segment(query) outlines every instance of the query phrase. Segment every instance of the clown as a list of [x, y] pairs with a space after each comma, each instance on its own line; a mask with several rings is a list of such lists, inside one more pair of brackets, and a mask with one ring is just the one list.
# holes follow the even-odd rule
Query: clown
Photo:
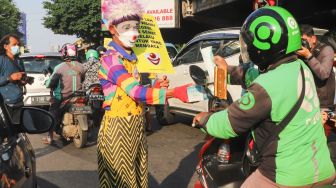
[[102, 11], [103, 17], [108, 23], [108, 28], [112, 36], [113, 42], [110, 43], [108, 49], [101, 59], [101, 66], [98, 75], [101, 84], [103, 88], [105, 99], [103, 106], [105, 113], [99, 132], [98, 139], [98, 171], [99, 175], [100, 187], [139, 187], [144, 188], [148, 187], [148, 179], [147, 158], [148, 160], [146, 137], [144, 133], [144, 115], [143, 104], [145, 103], [150, 105], [165, 104], [166, 100], [173, 97], [178, 98], [186, 103], [187, 99], [187, 86], [183, 86], [173, 89], [167, 89], [170, 83], [165, 79], [161, 79], [156, 81], [153, 88], [146, 87], [139, 85], [140, 75], [137, 70], [137, 58], [132, 49], [139, 35], [138, 27], [143, 11], [142, 6], [135, 0], [102, 0]]

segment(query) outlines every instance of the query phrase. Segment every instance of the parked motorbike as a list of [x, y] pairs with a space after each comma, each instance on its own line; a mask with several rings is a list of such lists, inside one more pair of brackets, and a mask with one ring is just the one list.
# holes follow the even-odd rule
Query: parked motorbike
[[92, 110], [92, 116], [93, 124], [97, 127], [100, 125], [102, 118], [104, 114], [104, 110], [102, 107], [102, 105], [104, 101], [104, 96], [102, 88], [100, 84], [99, 83], [95, 83], [90, 85], [88, 91], [87, 90], [88, 101], [88, 105], [91, 106]]
[[[244, 149], [244, 145], [245, 141], [244, 137], [239, 137], [228, 140], [221, 139], [212, 137], [207, 134], [205, 143], [202, 147], [199, 153], [199, 162], [197, 166], [196, 171], [198, 175], [198, 180], [193, 187], [198, 188], [213, 188], [222, 187], [231, 188], [240, 187], [246, 177], [244, 174], [242, 167], [242, 161]], [[229, 103], [227, 100], [222, 100], [213, 95], [208, 87], [207, 73], [197, 66], [191, 65], [189, 71], [191, 76], [194, 81], [197, 85], [203, 86], [204, 90], [205, 90], [212, 105], [209, 111], [216, 112], [224, 109], [228, 107]], [[200, 128], [197, 124], [195, 126], [193, 123], [193, 127]]]
[[92, 127], [92, 121], [90, 117], [92, 113], [91, 106], [87, 105], [86, 91], [76, 91], [72, 96], [62, 102], [62, 107], [65, 111], [63, 118], [63, 122], [61, 125], [61, 133], [62, 137], [68, 141], [72, 140], [76, 148], [82, 148], [86, 145], [88, 137], [88, 133]]

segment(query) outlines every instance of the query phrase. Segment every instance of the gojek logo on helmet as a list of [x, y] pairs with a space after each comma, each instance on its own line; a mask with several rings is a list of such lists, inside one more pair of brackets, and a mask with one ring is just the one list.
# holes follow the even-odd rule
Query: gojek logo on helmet
[[274, 18], [270, 16], [261, 16], [252, 22], [250, 27], [250, 31], [255, 35], [253, 43], [254, 46], [262, 50], [268, 50], [271, 48], [272, 44], [277, 44], [280, 40], [281, 36], [281, 32], [272, 32], [270, 28], [274, 28], [274, 30], [276, 30], [281, 31], [281, 27], [277, 20]]

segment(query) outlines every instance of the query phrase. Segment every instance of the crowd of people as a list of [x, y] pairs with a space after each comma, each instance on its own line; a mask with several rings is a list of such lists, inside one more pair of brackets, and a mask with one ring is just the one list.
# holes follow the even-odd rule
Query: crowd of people
[[[335, 178], [335, 149], [331, 143], [336, 142], [335, 123], [327, 118], [325, 111], [334, 111], [335, 85], [335, 74], [333, 70], [334, 50], [331, 46], [318, 40], [314, 33], [312, 26], [306, 25], [299, 26], [294, 17], [286, 10], [280, 7], [264, 7], [253, 12], [243, 24], [240, 35], [241, 57], [242, 64], [255, 64], [258, 69], [253, 66], [232, 67], [227, 65], [223, 57], [216, 56], [214, 60], [219, 68], [228, 69], [231, 79], [244, 86], [245, 90], [240, 100], [236, 101], [226, 109], [215, 113], [202, 112], [193, 119], [206, 133], [215, 137], [227, 139], [251, 131], [262, 161], [256, 170], [247, 178], [242, 187], [316, 187], [332, 183]], [[139, 23], [143, 13], [142, 5], [135, 0], [125, 1], [115, 1], [104, 0], [102, 4], [102, 15], [108, 22], [108, 28], [113, 40], [108, 45], [107, 49], [88, 50], [86, 54], [87, 63], [82, 64], [77, 61], [77, 50], [74, 44], [66, 44], [60, 49], [64, 62], [56, 66], [46, 85], [52, 92], [49, 110], [56, 122], [44, 142], [50, 144], [54, 141], [54, 133], [59, 134], [62, 117], [61, 103], [75, 91], [81, 88], [87, 89], [93, 83], [101, 83], [105, 99], [102, 107], [105, 111], [99, 131], [97, 152], [98, 158], [98, 171], [100, 187], [148, 187], [148, 155], [145, 129], [151, 131], [148, 105], [165, 105], [168, 98], [176, 98], [187, 103], [187, 85], [169, 89], [169, 81], [166, 77], [158, 78], [154, 75], [141, 75], [137, 69], [138, 58], [132, 50], [139, 33]], [[24, 68], [17, 60], [19, 38], [15, 35], [8, 35], [0, 40], [0, 92], [15, 121], [23, 104], [22, 86], [26, 85]]]

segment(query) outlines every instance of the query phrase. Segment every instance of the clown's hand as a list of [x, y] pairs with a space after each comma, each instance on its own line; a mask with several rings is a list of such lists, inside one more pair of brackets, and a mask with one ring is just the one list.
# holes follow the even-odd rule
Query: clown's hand
[[167, 76], [164, 75], [162, 78], [157, 80], [155, 84], [155, 87], [158, 88], [168, 88], [169, 86], [169, 79], [168, 81]]
[[190, 83], [191, 84], [188, 84], [174, 88], [173, 91], [173, 97], [176, 98], [180, 99], [182, 102], [187, 103], [188, 101], [188, 95], [187, 91], [188, 87], [194, 85]]

